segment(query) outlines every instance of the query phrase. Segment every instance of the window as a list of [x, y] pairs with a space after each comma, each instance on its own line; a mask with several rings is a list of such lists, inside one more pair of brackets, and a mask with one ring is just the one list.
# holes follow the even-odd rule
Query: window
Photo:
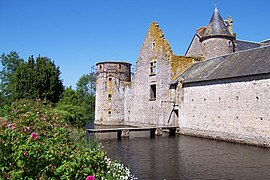
[[155, 41], [152, 43], [152, 49], [154, 49], [156, 44]]
[[150, 75], [156, 75], [156, 61], [152, 61], [151, 63], [150, 61]]
[[110, 80], [108, 81], [112, 81], [112, 77], [107, 78]]
[[111, 109], [110, 111], [109, 109], [108, 114], [111, 115], [112, 113]]
[[156, 85], [150, 85], [150, 100], [155, 100], [156, 98]]
[[228, 40], [228, 45], [229, 47], [233, 46], [233, 45], [232, 41]]
[[99, 65], [99, 69], [102, 69], [102, 65]]
[[111, 100], [112, 96], [112, 94], [108, 94], [108, 100]]
[[122, 67], [119, 63], [119, 69], [123, 68]]

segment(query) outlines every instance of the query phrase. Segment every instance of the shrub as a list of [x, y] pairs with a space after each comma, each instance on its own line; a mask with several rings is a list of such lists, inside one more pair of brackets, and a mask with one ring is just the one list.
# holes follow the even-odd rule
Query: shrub
[[72, 126], [63, 120], [59, 113], [57, 112], [45, 101], [20, 100], [16, 102], [10, 107], [10, 111], [7, 119], [0, 119], [0, 179], [11, 179], [86, 179], [87, 176], [93, 176], [97, 179], [102, 179], [108, 177], [115, 177], [116, 180], [120, 175], [124, 179], [128, 178], [129, 174], [124, 172], [124, 167], [122, 172], [113, 172], [116, 174], [108, 175], [107, 172], [113, 171], [115, 163], [110, 163], [106, 158], [106, 153], [98, 148], [95, 142], [89, 143], [85, 137], [85, 133], [79, 129]]

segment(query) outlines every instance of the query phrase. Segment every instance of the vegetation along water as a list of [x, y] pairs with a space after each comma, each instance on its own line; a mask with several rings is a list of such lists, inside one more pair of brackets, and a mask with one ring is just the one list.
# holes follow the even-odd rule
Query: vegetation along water
[[88, 179], [86, 180], [101, 179], [115, 180], [122, 179], [133, 179], [129, 169], [108, 157], [106, 153], [95, 141], [87, 139], [84, 129], [86, 119], [94, 117], [94, 98], [93, 89], [88, 89], [95, 86], [88, 86], [95, 78], [90, 75], [83, 75], [78, 82], [76, 90], [74, 90], [70, 87], [64, 87], [60, 78], [60, 68], [55, 65], [53, 61], [46, 57], [29, 57], [28, 62], [21, 59], [17, 53], [14, 51], [9, 54], [4, 54], [0, 57], [2, 68], [0, 72], [1, 83], [0, 84], [0, 175], [0, 179]]

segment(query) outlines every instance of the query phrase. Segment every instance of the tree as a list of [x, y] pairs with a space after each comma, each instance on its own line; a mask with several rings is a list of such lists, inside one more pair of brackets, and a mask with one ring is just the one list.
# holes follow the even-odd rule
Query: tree
[[64, 87], [60, 78], [61, 73], [59, 69], [49, 58], [45, 57], [38, 57], [34, 60], [32, 55], [28, 60], [28, 62], [24, 62], [19, 65], [13, 77], [11, 82], [12, 90], [12, 94], [13, 100], [24, 98], [35, 99], [45, 99], [50, 101], [54, 103], [58, 102], [64, 90]]
[[57, 104], [56, 108], [57, 110], [61, 110], [62, 113], [65, 114], [66, 120], [67, 121], [73, 125], [75, 125], [78, 127], [84, 127], [87, 119], [85, 115], [86, 115], [86, 111], [84, 107], [83, 108], [82, 103], [79, 98], [77, 91], [73, 90], [70, 86], [69, 88], [66, 88], [64, 93], [63, 93], [62, 97], [58, 103]]
[[94, 95], [96, 90], [96, 77], [95, 73], [91, 73], [89, 74], [85, 74], [81, 76], [76, 85], [78, 86], [76, 88], [79, 93], [83, 96], [87, 95], [88, 94]]
[[82, 75], [79, 80], [78, 80], [76, 89], [78, 93], [79, 98], [82, 103], [82, 105], [86, 110], [86, 116], [88, 120], [93, 120], [95, 115], [95, 93], [96, 87], [95, 80], [96, 78], [95, 73], [89, 73], [91, 74]]
[[11, 102], [11, 98], [12, 86], [11, 82], [13, 78], [15, 73], [19, 66], [23, 63], [23, 59], [20, 58], [16, 51], [12, 51], [8, 54], [2, 54], [2, 56], [0, 58], [2, 69], [0, 72], [0, 81], [1, 79], [0, 88], [0, 94], [1, 106], [12, 103]]

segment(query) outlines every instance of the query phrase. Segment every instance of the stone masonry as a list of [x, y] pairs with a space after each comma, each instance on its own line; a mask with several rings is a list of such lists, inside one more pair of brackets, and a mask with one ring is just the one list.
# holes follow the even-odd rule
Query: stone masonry
[[112, 125], [151, 126], [179, 126], [180, 133], [190, 135], [270, 147], [270, 115], [269, 111], [270, 97], [270, 49], [269, 40], [258, 43], [236, 40], [236, 34], [232, 32], [232, 21], [231, 16], [224, 22], [216, 7], [208, 26], [197, 29], [192, 41], [184, 57], [175, 55], [159, 26], [156, 22], [151, 23], [140, 51], [133, 77], [131, 80], [130, 64], [125, 62], [102, 62], [96, 64], [97, 68], [96, 105], [95, 124]]
[[[174, 55], [169, 44], [165, 38], [157, 23], [153, 22], [150, 26], [145, 39], [136, 63], [136, 67], [132, 81], [130, 81], [130, 75], [126, 74], [130, 73], [130, 69], [125, 69], [126, 75], [121, 80], [117, 78], [121, 72], [118, 67], [121, 63], [126, 68], [130, 67], [122, 63], [110, 62], [97, 63], [97, 78], [96, 101], [96, 111], [95, 124], [112, 125], [152, 126], [155, 125], [178, 125], [178, 109], [174, 106], [176, 101], [169, 88], [171, 81], [199, 59]], [[107, 98], [110, 93], [111, 98]]]
[[266, 146], [270, 146], [270, 114], [269, 107], [270, 101], [269, 97], [270, 93], [270, 79], [249, 81], [209, 85], [205, 86], [187, 87], [183, 88], [183, 99], [181, 105], [182, 105], [180, 119], [180, 127], [181, 133], [213, 138], [259, 145]]

